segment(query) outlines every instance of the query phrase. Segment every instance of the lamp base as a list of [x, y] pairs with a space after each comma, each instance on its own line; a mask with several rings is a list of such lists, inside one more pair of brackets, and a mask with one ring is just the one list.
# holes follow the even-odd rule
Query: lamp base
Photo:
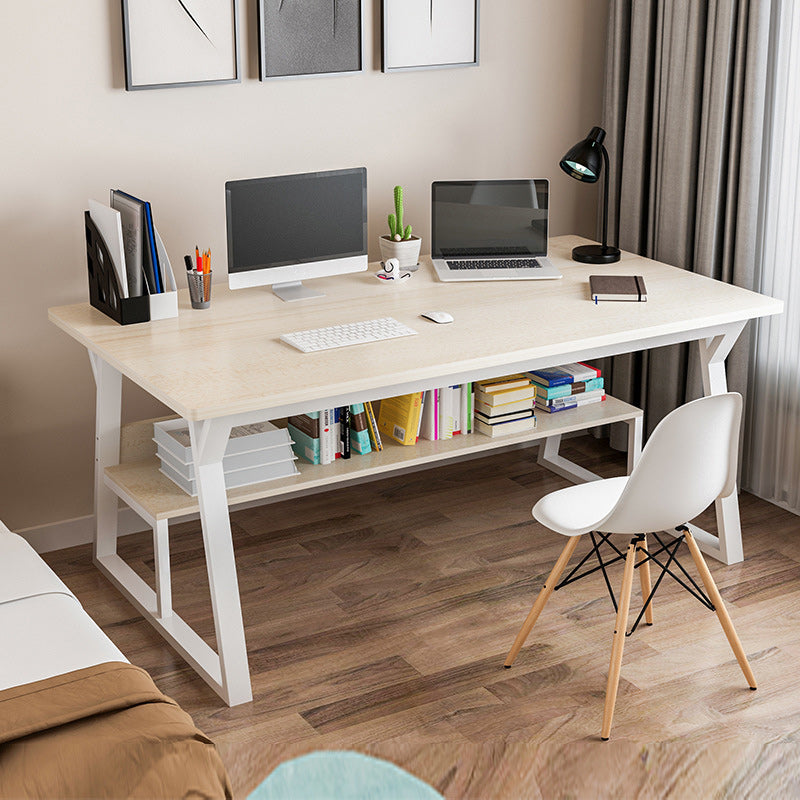
[[620, 251], [617, 247], [598, 245], [586, 245], [573, 248], [572, 257], [576, 262], [595, 264], [606, 264], [615, 263], [620, 260]]

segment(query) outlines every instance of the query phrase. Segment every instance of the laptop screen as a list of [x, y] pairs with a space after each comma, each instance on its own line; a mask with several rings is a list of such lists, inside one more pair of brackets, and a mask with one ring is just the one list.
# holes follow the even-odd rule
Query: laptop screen
[[438, 181], [432, 184], [432, 257], [437, 258], [499, 257], [508, 256], [546, 256], [548, 235], [548, 202], [549, 188], [547, 179], [523, 180]]

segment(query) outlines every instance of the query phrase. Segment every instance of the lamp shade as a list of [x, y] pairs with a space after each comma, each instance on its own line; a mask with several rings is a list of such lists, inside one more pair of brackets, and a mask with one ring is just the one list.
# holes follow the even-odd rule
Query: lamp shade
[[595, 183], [599, 178], [603, 166], [602, 144], [605, 134], [602, 128], [594, 127], [586, 138], [572, 147], [563, 157], [560, 162], [561, 169], [571, 177], [584, 182]]

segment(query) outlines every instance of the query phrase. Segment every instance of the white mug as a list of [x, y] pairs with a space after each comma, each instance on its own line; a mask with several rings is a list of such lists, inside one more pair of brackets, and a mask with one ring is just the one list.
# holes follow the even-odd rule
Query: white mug
[[390, 258], [382, 263], [382, 270], [377, 273], [377, 277], [384, 280], [400, 280], [401, 278], [408, 277], [410, 273], [406, 272], [404, 274], [401, 270], [399, 259], [395, 258]]

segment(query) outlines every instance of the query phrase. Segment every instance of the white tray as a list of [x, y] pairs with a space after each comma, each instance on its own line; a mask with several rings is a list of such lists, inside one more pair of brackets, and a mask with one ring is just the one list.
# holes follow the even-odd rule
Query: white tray
[[[170, 453], [175, 460], [184, 464], [194, 463], [188, 435], [188, 423], [183, 419], [173, 419], [154, 423], [154, 440], [160, 448]], [[280, 429], [268, 422], [264, 422], [245, 427], [261, 429], [258, 433], [239, 436], [232, 435], [226, 448], [225, 456], [282, 445], [291, 446], [292, 442], [288, 432], [284, 429]], [[182, 432], [185, 431], [185, 445], [176, 439], [171, 432]]]
[[[262, 466], [273, 463], [294, 459], [295, 455], [290, 443], [279, 443], [269, 447], [223, 456], [223, 469], [225, 473]], [[172, 453], [158, 444], [156, 453], [161, 462], [167, 464], [187, 481], [195, 480], [195, 469], [193, 463], [185, 463], [176, 458]]]
[[[226, 489], [230, 489], [284, 477], [301, 474], [294, 464], [294, 460], [287, 460], [230, 472], [224, 475]], [[196, 481], [187, 480], [162, 460], [160, 471], [174, 482], [188, 494], [192, 496], [197, 496]]]

